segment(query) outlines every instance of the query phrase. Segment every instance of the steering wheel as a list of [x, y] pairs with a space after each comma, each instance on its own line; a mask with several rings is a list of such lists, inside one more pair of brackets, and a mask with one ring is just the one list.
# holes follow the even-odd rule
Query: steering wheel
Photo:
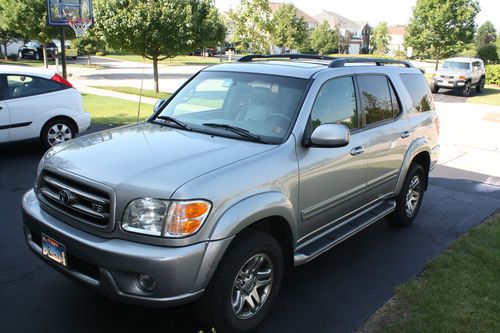
[[266, 121], [268, 121], [273, 118], [280, 118], [278, 119], [284, 120], [289, 123], [290, 121], [291, 123], [291, 118], [283, 114], [275, 113], [274, 113], [267, 116]]

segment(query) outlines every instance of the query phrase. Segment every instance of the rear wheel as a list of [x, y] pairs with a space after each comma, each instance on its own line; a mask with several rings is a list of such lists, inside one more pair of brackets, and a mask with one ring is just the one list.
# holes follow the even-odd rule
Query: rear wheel
[[277, 296], [281, 285], [284, 264], [282, 250], [276, 239], [267, 233], [254, 229], [248, 229], [234, 239], [233, 243], [222, 260], [205, 293], [199, 301], [194, 305], [201, 320], [210, 328], [215, 327], [217, 331], [226, 332], [244, 332], [253, 330], [264, 320]]
[[396, 209], [387, 217], [391, 224], [399, 226], [407, 226], [411, 224], [417, 215], [421, 205], [424, 195], [424, 191], [427, 179], [424, 168], [419, 164], [417, 163], [412, 165], [407, 175], [401, 191], [396, 200]]
[[76, 130], [73, 124], [69, 121], [61, 118], [52, 120], [45, 125], [42, 130], [41, 137], [41, 141], [45, 148], [49, 148], [74, 138], [76, 134]]
[[477, 93], [481, 93], [484, 89], [485, 85], [485, 79], [483, 78], [482, 77], [480, 81], [476, 86], [476, 91]]
[[461, 88], [461, 92], [462, 96], [467, 97], [469, 97], [471, 92], [471, 86], [470, 82], [466, 82], [464, 87]]

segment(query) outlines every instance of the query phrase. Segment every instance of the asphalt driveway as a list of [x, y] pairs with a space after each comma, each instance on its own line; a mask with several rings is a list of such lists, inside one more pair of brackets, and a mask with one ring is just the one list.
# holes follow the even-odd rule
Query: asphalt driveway
[[[351, 332], [362, 325], [367, 318], [393, 294], [393, 288], [417, 275], [428, 260], [441, 253], [446, 247], [470, 228], [480, 223], [500, 208], [500, 178], [460, 169], [456, 158], [449, 161], [454, 167], [440, 165], [433, 171], [420, 213], [414, 224], [408, 228], [392, 228], [383, 220], [308, 264], [298, 268], [286, 279], [280, 296], [271, 314], [258, 332]], [[190, 306], [165, 310], [145, 309], [111, 302], [71, 281], [46, 265], [33, 255], [25, 244], [22, 229], [20, 202], [22, 196], [32, 185], [38, 161], [43, 153], [37, 145], [17, 145], [0, 148], [0, 223], [1, 227], [0, 256], [0, 326], [4, 332], [107, 332], [111, 331], [132, 332], [150, 331], [197, 332], [200, 327]]]

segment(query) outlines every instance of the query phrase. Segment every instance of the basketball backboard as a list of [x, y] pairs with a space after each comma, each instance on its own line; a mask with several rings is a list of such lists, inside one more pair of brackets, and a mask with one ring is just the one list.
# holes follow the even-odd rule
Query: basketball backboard
[[48, 24], [54, 26], [65, 26], [69, 25], [68, 21], [75, 20], [88, 20], [93, 21], [92, 0], [47, 0], [48, 16]]

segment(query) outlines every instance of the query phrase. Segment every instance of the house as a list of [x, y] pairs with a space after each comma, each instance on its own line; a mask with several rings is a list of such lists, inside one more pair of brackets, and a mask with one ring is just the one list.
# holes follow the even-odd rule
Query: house
[[[313, 17], [296, 7], [296, 15], [303, 18], [309, 30], [313, 30], [317, 28], [319, 24], [319, 22]], [[270, 9], [273, 14], [280, 8], [280, 6], [284, 5], [286, 3], [281, 3], [269, 2]]]
[[388, 44], [389, 51], [389, 55], [391, 56], [395, 56], [398, 51], [401, 51], [406, 52], [405, 49], [404, 44], [405, 26], [401, 25], [397, 25], [395, 26], [391, 26], [388, 28], [389, 32], [389, 46]]
[[327, 21], [331, 27], [337, 29], [343, 37], [351, 35], [348, 52], [346, 53], [353, 54], [367, 53], [369, 46], [371, 28], [367, 22], [355, 22], [339, 14], [332, 11], [325, 11], [313, 17], [319, 22]]

